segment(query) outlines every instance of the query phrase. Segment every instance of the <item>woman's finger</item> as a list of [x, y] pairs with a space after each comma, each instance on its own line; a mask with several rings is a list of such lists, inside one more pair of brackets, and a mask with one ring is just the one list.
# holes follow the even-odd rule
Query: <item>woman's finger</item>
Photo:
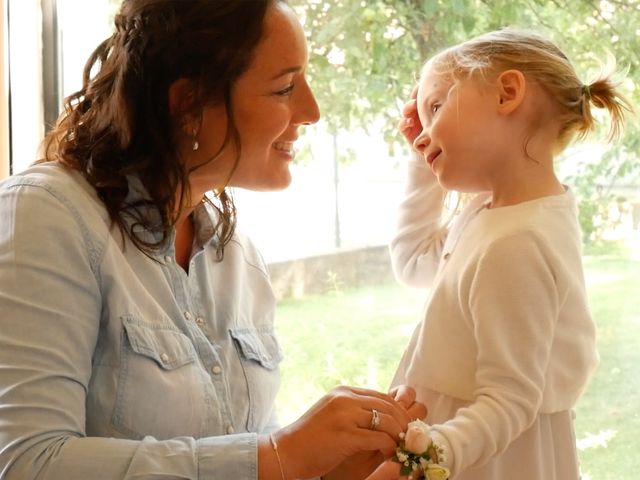
[[400, 434], [406, 430], [406, 426], [398, 422], [393, 416], [373, 408], [372, 412], [365, 411], [365, 422], [358, 421], [358, 427], [383, 432], [390, 436], [396, 442], [400, 439]]
[[390, 460], [387, 460], [378, 466], [374, 472], [369, 475], [365, 480], [394, 480], [406, 478], [400, 476], [400, 464]]
[[414, 402], [407, 410], [408, 415], [412, 420], [419, 419], [423, 419], [427, 416], [428, 410], [426, 406], [418, 402]]
[[355, 387], [340, 387], [343, 389], [341, 394], [347, 397], [354, 399], [358, 402], [360, 407], [370, 412], [374, 409], [387, 414], [392, 415], [403, 430], [405, 429], [406, 425], [411, 419], [403, 405], [397, 402], [388, 394], [372, 390]]
[[350, 446], [355, 447], [353, 453], [360, 451], [380, 451], [386, 459], [394, 455], [397, 447], [397, 439], [393, 438], [387, 433], [383, 431], [366, 429], [361, 429], [357, 435], [353, 435]]

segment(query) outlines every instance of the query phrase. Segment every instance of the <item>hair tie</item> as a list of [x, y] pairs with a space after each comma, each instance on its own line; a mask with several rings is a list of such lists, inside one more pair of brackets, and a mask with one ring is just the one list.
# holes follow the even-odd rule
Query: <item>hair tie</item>
[[582, 93], [586, 98], [588, 102], [591, 98], [591, 89], [590, 85], [586, 85], [586, 84], [582, 86]]

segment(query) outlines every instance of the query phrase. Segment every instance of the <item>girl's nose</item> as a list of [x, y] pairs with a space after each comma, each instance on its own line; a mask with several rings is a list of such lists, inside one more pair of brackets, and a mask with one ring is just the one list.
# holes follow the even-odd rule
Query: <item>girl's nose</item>
[[413, 146], [415, 150], [421, 153], [424, 153], [424, 151], [430, 143], [430, 139], [425, 128], [420, 133], [415, 139], [413, 143]]

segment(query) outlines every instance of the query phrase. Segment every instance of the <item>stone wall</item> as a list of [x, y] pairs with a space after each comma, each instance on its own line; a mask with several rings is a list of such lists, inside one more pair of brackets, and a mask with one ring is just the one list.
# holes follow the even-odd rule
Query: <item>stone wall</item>
[[274, 289], [278, 299], [289, 298], [297, 298], [309, 294], [318, 294], [345, 289], [390, 282], [395, 281], [391, 268], [388, 247], [385, 245], [335, 253], [270, 264], [269, 268]]

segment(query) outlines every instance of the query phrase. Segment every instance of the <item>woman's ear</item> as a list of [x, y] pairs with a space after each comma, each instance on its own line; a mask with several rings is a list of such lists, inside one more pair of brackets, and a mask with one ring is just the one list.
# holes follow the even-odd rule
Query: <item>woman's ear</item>
[[196, 98], [196, 86], [194, 81], [184, 78], [180, 78], [172, 83], [169, 87], [168, 94], [168, 102], [170, 114], [175, 117], [178, 116], [182, 116], [195, 106]]
[[515, 111], [522, 103], [525, 95], [527, 84], [525, 76], [520, 70], [507, 70], [499, 74], [497, 78], [498, 97], [499, 101], [498, 109], [500, 113], [507, 115]]
[[175, 119], [179, 119], [178, 124], [186, 135], [192, 135], [193, 130], [199, 128], [199, 120], [193, 113], [196, 101], [196, 87], [194, 81], [183, 78], [180, 78], [171, 84], [168, 91], [168, 103], [170, 115]]

